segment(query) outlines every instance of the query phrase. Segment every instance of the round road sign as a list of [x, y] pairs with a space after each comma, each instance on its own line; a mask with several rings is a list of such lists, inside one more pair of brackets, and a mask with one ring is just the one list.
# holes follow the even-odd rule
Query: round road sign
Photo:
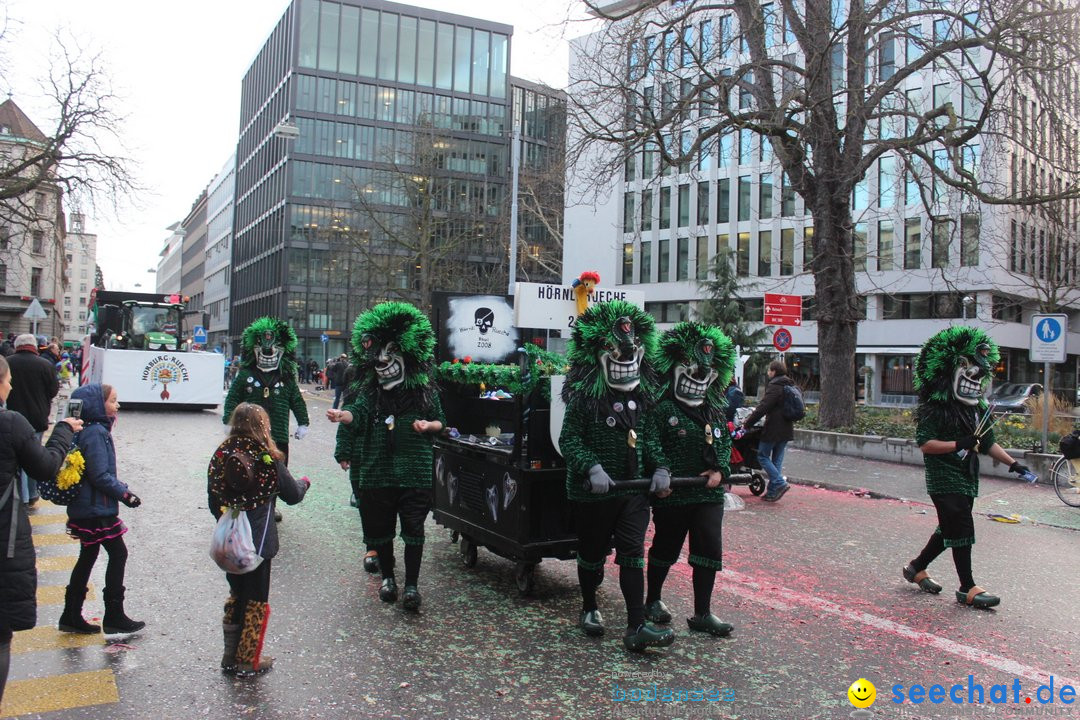
[[790, 331], [785, 328], [778, 328], [775, 332], [773, 338], [773, 346], [780, 352], [786, 352], [792, 345], [793, 340]]

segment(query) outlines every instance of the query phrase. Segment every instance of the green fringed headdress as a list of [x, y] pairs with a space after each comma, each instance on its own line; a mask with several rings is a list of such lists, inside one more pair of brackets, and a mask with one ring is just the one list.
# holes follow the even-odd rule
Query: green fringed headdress
[[621, 299], [593, 304], [576, 321], [567, 350], [566, 358], [570, 365], [562, 393], [564, 401], [569, 402], [575, 399], [596, 401], [613, 392], [606, 383], [600, 358], [601, 354], [614, 349], [620, 345], [620, 320], [624, 318], [630, 323], [633, 336], [644, 351], [639, 373], [639, 384], [636, 392], [646, 404], [658, 397], [659, 385], [652, 363], [657, 347], [655, 324], [651, 316], [633, 304]]
[[[984, 371], [981, 380], [985, 391], [992, 379], [993, 371], [1000, 358], [998, 347], [986, 332], [969, 326], [953, 326], [939, 332], [925, 342], [915, 360], [913, 383], [919, 394], [920, 403], [946, 404], [954, 401], [953, 384], [957, 368], [974, 363]], [[981, 400], [979, 406], [985, 406], [985, 400]]]
[[282, 356], [279, 363], [279, 369], [281, 373], [287, 376], [295, 374], [297, 366], [295, 355], [297, 344], [297, 337], [295, 331], [286, 323], [277, 318], [269, 316], [264, 316], [254, 321], [243, 331], [242, 336], [241, 366], [247, 369], [253, 369], [257, 367], [256, 352], [267, 332], [271, 333], [274, 339], [274, 343], [282, 348]]
[[433, 361], [436, 338], [430, 322], [422, 312], [412, 305], [404, 302], [384, 302], [359, 315], [355, 322], [351, 338], [352, 360], [357, 370], [357, 385], [363, 387], [375, 387], [378, 383], [375, 368], [378, 354], [388, 342], [394, 341], [404, 361], [405, 378], [400, 387], [409, 390], [431, 386], [432, 381], [430, 373]]
[[706, 392], [705, 403], [711, 407], [720, 408], [725, 406], [724, 393], [734, 372], [736, 361], [736, 351], [733, 343], [718, 327], [692, 322], [681, 322], [662, 334], [660, 338], [656, 357], [653, 363], [665, 386], [666, 391], [670, 394], [673, 389], [673, 372], [676, 366], [697, 364], [707, 366], [718, 374]]

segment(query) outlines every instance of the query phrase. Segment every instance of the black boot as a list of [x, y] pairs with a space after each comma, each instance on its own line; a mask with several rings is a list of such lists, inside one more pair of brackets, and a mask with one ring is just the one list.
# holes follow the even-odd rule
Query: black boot
[[125, 614], [124, 607], [125, 587], [122, 586], [115, 590], [106, 587], [103, 593], [104, 597], [105, 611], [103, 618], [103, 629], [106, 634], [130, 634], [144, 628], [146, 623], [133, 620]]
[[94, 634], [101, 631], [101, 627], [87, 622], [82, 616], [83, 603], [88, 590], [85, 586], [81, 587], [75, 587], [70, 585], [66, 587], [64, 609], [58, 623], [58, 629], [63, 632], [85, 634]]
[[[223, 673], [231, 675], [236, 673], [236, 653], [240, 640], [242, 625], [237, 620], [236, 614], [237, 598], [231, 594], [225, 604], [225, 609], [222, 624], [224, 643], [224, 649], [221, 664], [221, 669]], [[241, 608], [239, 620], [243, 619], [243, 608]]]

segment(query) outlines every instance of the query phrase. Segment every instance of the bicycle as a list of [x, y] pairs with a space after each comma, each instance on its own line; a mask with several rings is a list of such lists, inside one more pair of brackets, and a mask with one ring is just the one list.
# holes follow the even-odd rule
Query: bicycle
[[1050, 472], [1055, 491], [1063, 503], [1072, 507], [1080, 507], [1080, 458], [1071, 459], [1061, 456], [1052, 466]]

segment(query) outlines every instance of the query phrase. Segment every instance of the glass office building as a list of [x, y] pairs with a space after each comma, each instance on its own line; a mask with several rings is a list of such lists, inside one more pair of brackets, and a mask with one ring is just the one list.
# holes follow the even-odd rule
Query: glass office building
[[[266, 314], [286, 318], [300, 337], [299, 355], [321, 359], [344, 351], [353, 319], [363, 310], [386, 298], [423, 302], [425, 290], [499, 291], [505, 287], [506, 243], [503, 239], [510, 181], [510, 26], [376, 0], [293, 0], [243, 79], [237, 162], [230, 335], [235, 338], [256, 318]], [[292, 140], [275, 131], [285, 119], [296, 125], [299, 135]]]

